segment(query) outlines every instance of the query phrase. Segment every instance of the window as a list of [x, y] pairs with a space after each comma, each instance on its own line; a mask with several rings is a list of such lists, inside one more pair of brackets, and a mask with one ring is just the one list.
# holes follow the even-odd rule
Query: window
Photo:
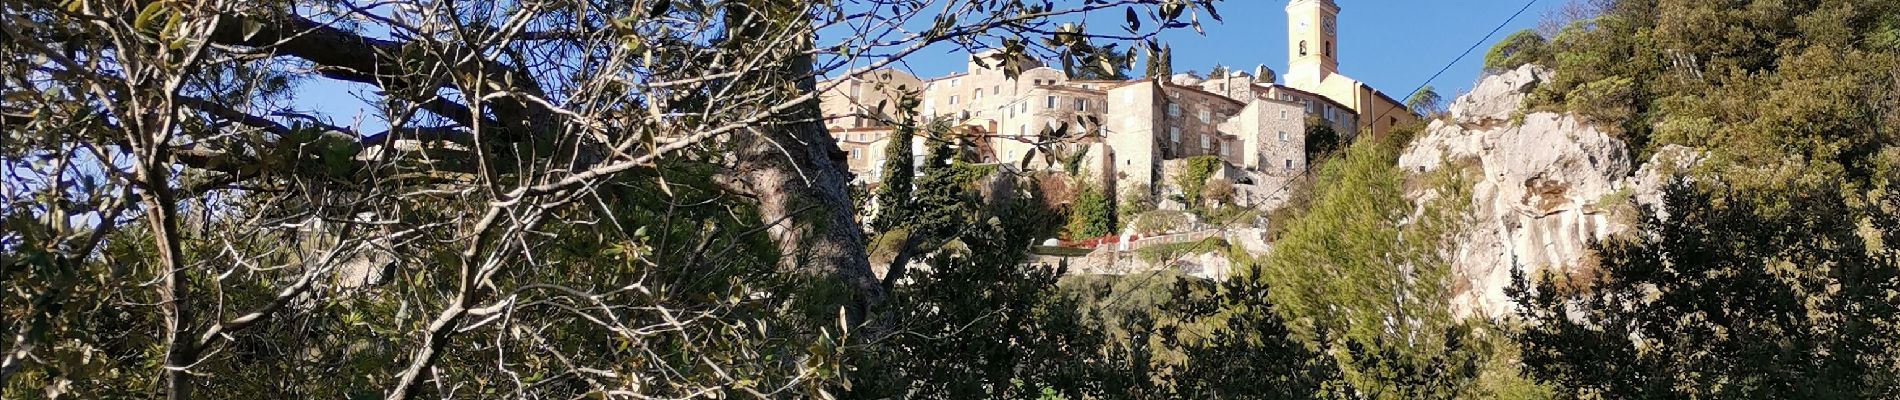
[[1286, 110], [1282, 110], [1281, 115], [1281, 120], [1286, 120], [1289, 118], [1289, 114]]
[[[1307, 45], [1307, 41], [1300, 41], [1298, 45], [1298, 56], [1307, 56], [1308, 54]], [[954, 87], [954, 80], [953, 85]]]
[[861, 149], [857, 149], [853, 148], [851, 152], [852, 154], [852, 158], [861, 160], [863, 158]]
[[1200, 147], [1205, 150], [1206, 149], [1211, 149], [1212, 147], [1209, 136], [1202, 135], [1199, 138]]
[[1218, 153], [1222, 155], [1227, 155], [1229, 151], [1228, 143], [1224, 141], [1218, 143], [1219, 150]]
[[1019, 138], [1024, 138], [1028, 137], [1027, 130], [1027, 125], [1019, 125]]
[[850, 97], [856, 98], [861, 96], [862, 86], [855, 82], [850, 83]]
[[1287, 142], [1288, 140], [1288, 134], [1284, 131], [1280, 131], [1278, 132], [1279, 140], [1282, 142]]
[[960, 79], [953, 79], [951, 80], [950, 81], [950, 87], [954, 88], [959, 86], [959, 83]]
[[1284, 169], [1289, 170], [1293, 169], [1292, 159], [1285, 159], [1284, 162]]
[[1333, 57], [1334, 48], [1332, 42], [1328, 41], [1324, 43], [1326, 45], [1325, 49], [1325, 53], [1324, 53], [1326, 57]]
[[1169, 127], [1169, 137], [1171, 142], [1176, 143], [1180, 143], [1180, 132], [1178, 127]]
[[1199, 110], [1199, 118], [1202, 123], [1210, 123], [1211, 119], [1211, 112], [1205, 109]]
[[958, 96], [957, 96], [952, 95], [949, 99], [949, 104], [952, 105], [957, 105], [958, 103]]
[[1180, 109], [1178, 105], [1171, 102], [1168, 106], [1168, 115], [1171, 117], [1180, 117]]
[[1057, 105], [1057, 96], [1046, 96], [1046, 109], [1055, 109]]
[[1018, 103], [1019, 113], [1027, 113], [1028, 109], [1026, 100]]
[[994, 95], [1001, 95], [1002, 93], [1000, 89], [1000, 85], [993, 85], [991, 93]]
[[982, 88], [979, 88], [975, 90], [973, 97], [973, 101], [975, 100], [979, 100], [981, 99], [983, 94], [983, 90], [980, 89]]
[[1088, 100], [1081, 98], [1077, 98], [1075, 101], [1075, 109], [1078, 111], [1085, 111], [1089, 108], [1087, 106]]

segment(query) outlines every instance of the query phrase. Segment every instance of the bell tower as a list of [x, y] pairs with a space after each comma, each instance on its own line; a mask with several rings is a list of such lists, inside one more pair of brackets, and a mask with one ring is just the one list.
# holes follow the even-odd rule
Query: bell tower
[[1286, 77], [1288, 86], [1309, 90], [1319, 85], [1328, 76], [1338, 72], [1337, 52], [1337, 17], [1340, 9], [1334, 0], [1290, 0], [1287, 6], [1289, 36], [1289, 62]]

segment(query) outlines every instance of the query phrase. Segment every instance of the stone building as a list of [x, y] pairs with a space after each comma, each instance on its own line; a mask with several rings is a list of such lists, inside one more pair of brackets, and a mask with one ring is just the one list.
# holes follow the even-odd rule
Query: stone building
[[[891, 130], [887, 123], [899, 96], [907, 92], [917, 100], [920, 117], [950, 120], [958, 133], [977, 142], [983, 162], [1042, 169], [1061, 166], [1046, 153], [1053, 148], [1072, 159], [1079, 153], [1079, 172], [1100, 184], [1121, 188], [1164, 182], [1163, 162], [1203, 155], [1217, 156], [1232, 167], [1270, 178], [1287, 178], [1306, 172], [1305, 132], [1308, 119], [1330, 124], [1345, 137], [1363, 132], [1381, 136], [1392, 127], [1418, 118], [1390, 97], [1337, 72], [1335, 23], [1340, 8], [1330, 0], [1291, 0], [1288, 5], [1292, 51], [1285, 80], [1263, 65], [1251, 73], [1234, 71], [1203, 78], [1185, 74], [1162, 79], [1140, 79], [1124, 81], [1073, 80], [1061, 71], [1027, 59], [1018, 75], [1010, 78], [997, 64], [995, 51], [972, 55], [964, 72], [927, 80], [891, 68], [849, 74], [820, 97], [830, 130], [850, 159], [850, 168], [860, 179], [881, 180], [884, 148]], [[918, 139], [912, 152], [921, 158], [926, 144]]]
[[1286, 87], [1320, 95], [1346, 106], [1360, 127], [1348, 132], [1367, 132], [1382, 138], [1392, 127], [1419, 119], [1398, 100], [1361, 82], [1339, 73], [1338, 50], [1340, 46], [1337, 33], [1340, 8], [1333, 0], [1291, 0], [1286, 7], [1289, 18], [1289, 63], [1284, 83]]

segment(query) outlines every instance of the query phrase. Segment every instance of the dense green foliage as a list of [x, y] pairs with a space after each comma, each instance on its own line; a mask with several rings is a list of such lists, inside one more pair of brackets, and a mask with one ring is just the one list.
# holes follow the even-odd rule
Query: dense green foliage
[[1392, 144], [1361, 140], [1319, 168], [1310, 203], [1282, 227], [1273, 251], [1251, 267], [1249, 274], [1273, 286], [1267, 294], [1297, 335], [1334, 355], [1346, 381], [1363, 395], [1375, 398], [1463, 398], [1534, 389], [1506, 367], [1509, 348], [1495, 343], [1497, 332], [1480, 321], [1454, 320], [1448, 305], [1453, 242], [1468, 223], [1464, 211], [1470, 195], [1464, 177], [1448, 169], [1431, 177], [1410, 177], [1441, 194], [1418, 213], [1403, 193], [1408, 177], [1395, 166], [1396, 151]]
[[1309, 117], [1305, 124], [1305, 152], [1307, 156], [1307, 168], [1319, 165], [1325, 160], [1339, 151], [1347, 142], [1347, 138], [1343, 137], [1329, 122], [1317, 117]]
[[1184, 202], [1191, 210], [1202, 210], [1207, 206], [1203, 195], [1209, 179], [1223, 167], [1223, 161], [1215, 156], [1196, 156], [1185, 159], [1183, 169], [1173, 178], [1175, 186], [1182, 191]]
[[1512, 34], [1499, 41], [1487, 52], [1484, 61], [1484, 69], [1489, 72], [1498, 72], [1512, 70], [1527, 64], [1537, 63], [1550, 58], [1550, 50], [1546, 39], [1535, 31], [1526, 29]]
[[1102, 398], [1250, 398], [1299, 399], [1348, 398], [1331, 359], [1292, 337], [1264, 294], [1268, 287], [1256, 280], [1232, 280], [1217, 282], [1185, 276], [1177, 271], [1165, 270], [1129, 276], [1076, 276], [1064, 279], [1061, 286], [1080, 301], [1075, 304], [1110, 343], [1103, 349], [1120, 373], [1116, 380], [1105, 382], [1115, 389]]
[[1071, 239], [1084, 239], [1100, 237], [1116, 233], [1119, 226], [1114, 202], [1107, 194], [1104, 189], [1096, 185], [1084, 183], [1077, 194], [1076, 198], [1069, 210], [1069, 219], [1067, 230]]
[[1550, 44], [1552, 51], [1538, 62], [1556, 69], [1552, 81], [1537, 91], [1532, 107], [1571, 111], [1616, 128], [1642, 154], [1667, 144], [1709, 149], [1719, 165], [1741, 167], [1724, 172], [1735, 185], [1801, 187], [1835, 176], [1868, 176], [1862, 159], [1900, 138], [1892, 126], [1900, 125], [1900, 54], [1890, 40], [1900, 29], [1900, 3], [1888, 1], [1816, 0], [1643, 1], [1628, 0], [1609, 3], [1600, 15], [1571, 22]]
[[1900, 200], [1891, 193], [1860, 205], [1836, 192], [1822, 191], [1793, 199], [1792, 210], [1765, 210], [1747, 201], [1728, 201], [1741, 196], [1721, 187], [1680, 182], [1667, 191], [1664, 207], [1669, 215], [1647, 212], [1640, 226], [1645, 235], [1598, 245], [1600, 269], [1575, 276], [1545, 275], [1534, 284], [1520, 273], [1512, 294], [1523, 308], [1528, 324], [1520, 335], [1528, 371], [1570, 395], [1609, 398], [1895, 398], [1900, 393], [1900, 273]]
[[1689, 182], [1672, 185], [1661, 204], [1643, 213], [1637, 233], [1595, 245], [1595, 262], [1559, 273], [1522, 277], [1513, 295], [1525, 311], [1525, 327], [1514, 336], [1523, 348], [1527, 372], [1569, 396], [1612, 398], [1890, 398], [1896, 396], [1895, 376], [1900, 263], [1895, 256], [1893, 191], [1900, 117], [1900, 48], [1891, 44], [1900, 27], [1900, 3], [1832, 0], [1602, 1], [1600, 13], [1569, 22], [1537, 62], [1555, 68], [1553, 80], [1533, 93], [1530, 108], [1570, 112], [1611, 128], [1642, 155], [1669, 145], [1689, 146], [1707, 154]]

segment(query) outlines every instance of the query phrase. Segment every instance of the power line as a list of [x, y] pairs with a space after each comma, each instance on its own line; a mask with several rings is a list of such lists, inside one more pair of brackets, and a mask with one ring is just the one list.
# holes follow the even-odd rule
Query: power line
[[[1539, 1], [1540, 0], [1529, 0], [1522, 7], [1480, 39], [1467, 48], [1458, 56], [1445, 65], [1411, 92], [1414, 94], [1437, 79], [1457, 63], [1488, 41], [1495, 35]], [[1280, 194], [1294, 183], [1302, 179], [1309, 178], [1313, 169], [1310, 165], [1297, 175], [1283, 183], [1280, 187], [1268, 194], [1269, 198]], [[1373, 123], [1386, 117], [1392, 111], [1405, 106], [1401, 104], [1387, 110], [1371, 120], [1365, 122], [1365, 128], [1369, 131]], [[1121, 301], [1125, 299], [1130, 292], [1124, 292], [1101, 309], [1107, 310], [1119, 305]], [[1155, 271], [1143, 279], [1141, 283], [1133, 287], [1143, 287], [1161, 271]]]
[[[1516, 12], [1489, 32], [1485, 36], [1474, 43], [1458, 56], [1452, 60], [1413, 90], [1406, 95], [1412, 96], [1433, 82], [1457, 63], [1486, 42], [1539, 1], [1540, 0], [1530, 0]], [[1399, 107], [1390, 108], [1373, 119], [1365, 122], [1365, 128], [1369, 130], [1376, 121], [1384, 118], [1393, 110], [1405, 106], [1400, 103]]]

